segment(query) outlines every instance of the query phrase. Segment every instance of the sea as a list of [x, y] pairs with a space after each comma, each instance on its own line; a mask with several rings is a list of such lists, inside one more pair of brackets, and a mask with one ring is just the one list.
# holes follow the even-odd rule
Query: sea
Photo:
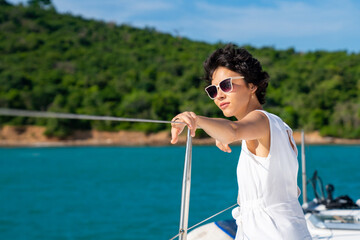
[[[156, 240], [169, 239], [178, 233], [179, 229], [182, 180], [185, 155], [185, 146], [167, 146], [163, 147], [46, 147], [0, 148], [0, 240], [37, 240], [42, 239], [61, 240], [65, 239], [94, 240], [111, 240], [120, 239], [135, 240], [152, 239]], [[233, 146], [231, 154], [222, 152], [214, 146], [194, 146], [192, 153], [192, 172], [189, 223], [189, 227], [218, 212], [236, 203], [237, 191], [236, 168], [241, 146]], [[336, 187], [333, 196], [348, 195], [355, 201], [360, 198], [360, 145], [310, 145], [305, 147], [308, 179], [316, 169], [324, 185], [331, 183]], [[216, 217], [209, 221], [231, 219], [231, 210]], [[298, 183], [301, 189], [301, 164], [299, 155], [299, 166]], [[314, 197], [313, 190], [309, 184], [308, 193], [310, 199]], [[302, 195], [298, 200], [302, 203]]]

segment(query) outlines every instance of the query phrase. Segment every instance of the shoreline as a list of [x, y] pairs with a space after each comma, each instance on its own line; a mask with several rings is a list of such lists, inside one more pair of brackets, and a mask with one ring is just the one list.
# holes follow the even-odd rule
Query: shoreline
[[[45, 127], [33, 126], [9, 126], [7, 125], [0, 128], [0, 147], [35, 147], [80, 146], [167, 146], [171, 145], [170, 140], [171, 139], [169, 130], [156, 133], [147, 134], [143, 132], [133, 131], [126, 131], [110, 132], [93, 130], [83, 131], [77, 130], [70, 136], [64, 139], [60, 139], [53, 137], [49, 138], [44, 135]], [[312, 145], [336, 144], [343, 145], [360, 145], [360, 139], [345, 139], [329, 137], [321, 137], [319, 132], [315, 132], [305, 133], [305, 143]], [[211, 138], [201, 138], [195, 137], [192, 141], [194, 145], [215, 145], [215, 140]], [[186, 143], [186, 130], [179, 137], [179, 142], [175, 145], [182, 145]], [[297, 131], [294, 131], [294, 137], [296, 144], [301, 144], [301, 132]], [[241, 141], [238, 141], [230, 145], [241, 145]]]

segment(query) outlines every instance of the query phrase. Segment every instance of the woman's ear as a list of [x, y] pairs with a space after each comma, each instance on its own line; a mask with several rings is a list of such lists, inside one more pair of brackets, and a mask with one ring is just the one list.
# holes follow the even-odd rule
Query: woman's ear
[[249, 87], [251, 91], [251, 93], [255, 93], [257, 89], [257, 86], [252, 83], [249, 83]]

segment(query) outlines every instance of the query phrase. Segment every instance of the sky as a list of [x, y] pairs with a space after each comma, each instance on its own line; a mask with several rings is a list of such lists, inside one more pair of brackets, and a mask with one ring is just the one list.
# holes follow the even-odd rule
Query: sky
[[[343, 51], [360, 53], [360, 0], [306, 0], [302, 1], [290, 0], [276, 0], [272, 1], [258, 0], [181, 0], [51, 0], [58, 12], [65, 13], [70, 13], [90, 19], [96, 19], [119, 24], [128, 24], [132, 26], [141, 28], [148, 27], [155, 28], [157, 31], [188, 38], [195, 41], [233, 43], [240, 45], [251, 45], [257, 47], [273, 47], [277, 49], [284, 49], [293, 48], [297, 51], [303, 52], [320, 50], [331, 51]], [[25, 3], [28, 1], [18, 0], [7, 0], [12, 3]]]

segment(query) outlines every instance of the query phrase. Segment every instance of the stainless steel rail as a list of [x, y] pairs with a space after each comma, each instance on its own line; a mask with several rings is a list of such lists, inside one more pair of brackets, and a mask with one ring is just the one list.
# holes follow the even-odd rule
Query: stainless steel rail
[[170, 121], [154, 120], [144, 119], [126, 118], [107, 116], [86, 115], [82, 114], [62, 113], [49, 112], [39, 111], [24, 110], [12, 109], [0, 108], [0, 115], [12, 116], [31, 117], [53, 118], [72, 119], [92, 120], [113, 121], [119, 121], [136, 122], [159, 123], [184, 123], [182, 122], [174, 122]]
[[302, 183], [303, 199], [303, 203], [307, 203], [307, 184], [306, 167], [305, 149], [305, 137], [304, 130], [302, 130], [301, 133], [301, 151], [302, 169]]
[[192, 154], [192, 140], [191, 136], [190, 129], [188, 129], [187, 136], [186, 150], [184, 168], [183, 178], [182, 189], [181, 210], [180, 219], [179, 239], [182, 240], [186, 240], [187, 238], [188, 221], [189, 215], [190, 192], [191, 180], [191, 176]]

